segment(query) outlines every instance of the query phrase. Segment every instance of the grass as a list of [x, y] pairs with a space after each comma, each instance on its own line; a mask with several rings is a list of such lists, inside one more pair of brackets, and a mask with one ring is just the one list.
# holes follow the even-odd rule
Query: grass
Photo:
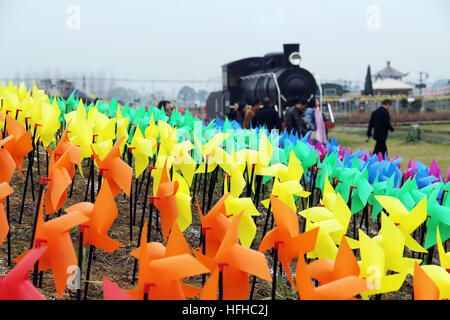
[[[407, 167], [409, 159], [414, 159], [420, 161], [429, 167], [434, 157], [438, 166], [446, 172], [450, 165], [450, 146], [447, 140], [450, 140], [450, 135], [447, 137], [439, 136], [442, 141], [447, 143], [433, 143], [435, 139], [434, 135], [422, 133], [423, 140], [419, 142], [415, 143], [406, 142], [406, 131], [396, 131], [390, 134], [387, 143], [388, 152], [390, 157], [393, 157], [397, 154], [405, 160], [401, 163], [403, 171]], [[348, 146], [351, 151], [355, 151], [360, 149], [372, 152], [376, 142], [372, 139], [366, 142], [366, 128], [352, 128], [338, 126], [329, 132], [330, 140], [334, 135], [340, 145]]]
[[[420, 128], [420, 129], [425, 130], [433, 130], [450, 132], [450, 124], [420, 124], [419, 122]], [[409, 126], [399, 126], [399, 128], [409, 128]]]

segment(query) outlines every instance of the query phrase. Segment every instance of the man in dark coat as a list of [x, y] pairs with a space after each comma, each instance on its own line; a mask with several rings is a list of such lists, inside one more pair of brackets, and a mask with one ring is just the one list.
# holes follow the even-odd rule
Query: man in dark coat
[[390, 122], [389, 109], [392, 104], [391, 100], [384, 100], [379, 108], [372, 112], [368, 128], [367, 135], [367, 142], [372, 135], [372, 130], [374, 128], [373, 137], [376, 142], [375, 147], [373, 153], [376, 154], [381, 153], [383, 157], [387, 151], [386, 140], [388, 136], [388, 130], [393, 132], [394, 130]]
[[304, 111], [306, 108], [308, 103], [306, 98], [300, 97], [296, 97], [294, 100], [294, 105], [288, 109], [285, 115], [286, 129], [288, 133], [296, 134], [297, 133], [299, 137], [306, 135], [306, 125], [304, 119]]
[[254, 128], [265, 125], [268, 130], [276, 129], [281, 130], [281, 122], [277, 112], [272, 105], [272, 102], [270, 98], [265, 98], [263, 101], [263, 107], [256, 111], [254, 116], [251, 121], [252, 127]]

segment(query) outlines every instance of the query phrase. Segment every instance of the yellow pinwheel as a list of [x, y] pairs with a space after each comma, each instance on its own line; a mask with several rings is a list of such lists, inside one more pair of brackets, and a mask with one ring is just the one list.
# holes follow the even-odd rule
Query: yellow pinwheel
[[38, 123], [42, 125], [37, 128], [37, 134], [40, 138], [45, 147], [46, 147], [55, 139], [55, 135], [57, 131], [60, 127], [60, 123], [59, 118], [61, 112], [57, 104], [56, 98], [54, 98], [52, 104], [50, 105], [46, 103], [41, 103], [42, 112], [40, 113], [40, 117], [34, 120]]
[[406, 238], [404, 234], [386, 214], [382, 213], [381, 224], [381, 228], [378, 235], [373, 238], [382, 248], [385, 254], [385, 266], [387, 270], [389, 270], [401, 273], [407, 273], [414, 274], [414, 262], [421, 264], [422, 260], [403, 257], [404, 248], [406, 243]]
[[153, 157], [152, 151], [154, 142], [145, 138], [142, 133], [138, 125], [134, 134], [133, 139], [129, 147], [135, 159], [134, 166], [135, 164], [135, 174], [137, 179], [148, 166], [149, 162], [149, 157]]
[[[293, 180], [284, 182], [280, 182], [277, 177], [275, 178], [271, 194], [272, 195], [278, 196], [278, 198], [289, 206], [292, 210], [296, 211], [297, 209], [294, 198], [294, 196], [307, 197], [310, 195], [310, 192], [305, 191], [298, 180]], [[267, 208], [270, 202], [270, 199], [266, 199], [260, 202]]]
[[302, 166], [300, 162], [291, 149], [290, 159], [289, 157], [288, 166], [281, 163], [278, 163], [266, 168], [261, 168], [261, 174], [265, 176], [273, 176], [278, 178], [282, 182], [291, 181], [293, 180], [300, 181], [302, 177], [304, 171]]
[[86, 113], [82, 100], [80, 100], [77, 110], [65, 115], [65, 119], [67, 123], [69, 123], [68, 129], [70, 131], [68, 136], [71, 143], [78, 145], [81, 149], [81, 160], [90, 157], [92, 153], [91, 145], [93, 142], [93, 131], [90, 125], [87, 120]]
[[[226, 215], [232, 220], [238, 216], [242, 211], [243, 213], [242, 218], [239, 227], [239, 238], [242, 245], [247, 248], [250, 248], [256, 234], [257, 228], [252, 216], [259, 216], [260, 214], [253, 203], [251, 198], [236, 198], [231, 195], [225, 201]], [[225, 179], [225, 194], [228, 194], [226, 176]]]
[[[324, 198], [324, 204], [312, 208], [311, 207], [298, 213], [306, 219], [306, 223], [305, 230], [307, 231], [314, 228], [319, 227], [319, 231], [317, 241], [318, 244], [314, 250], [308, 253], [308, 258], [327, 258], [331, 260], [335, 260], [338, 250], [337, 245], [339, 245], [342, 238], [347, 232], [351, 216], [350, 210], [340, 194], [335, 194], [333, 188], [329, 184], [328, 179], [325, 179]], [[357, 247], [356, 241], [350, 238], [346, 238], [351, 248]]]
[[410, 235], [427, 219], [427, 201], [425, 196], [410, 212], [403, 206], [400, 200], [394, 197], [386, 196], [375, 196], [376, 200], [386, 209], [389, 214], [389, 217], [401, 231], [404, 235], [405, 239], [405, 244], [410, 250], [418, 252], [428, 252]]
[[372, 295], [396, 291], [401, 287], [408, 272], [387, 275], [386, 264], [386, 254], [376, 239], [371, 238], [360, 229], [359, 232], [359, 238], [361, 261], [358, 262], [360, 267], [360, 277], [367, 278], [369, 290], [361, 294], [362, 298], [366, 300]]
[[108, 140], [114, 140], [116, 135], [115, 132], [115, 125], [116, 121], [114, 117], [110, 119], [104, 114], [99, 112], [96, 106], [89, 108], [88, 116], [87, 119], [93, 131], [93, 134], [97, 136], [95, 140], [97, 144]]

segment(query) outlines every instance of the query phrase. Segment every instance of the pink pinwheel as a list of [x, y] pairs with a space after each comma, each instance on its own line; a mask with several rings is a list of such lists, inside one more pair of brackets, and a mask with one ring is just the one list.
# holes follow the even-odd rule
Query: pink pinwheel
[[38, 249], [32, 249], [3, 279], [0, 276], [0, 300], [46, 300], [45, 296], [29, 281], [29, 273], [31, 268], [47, 249], [47, 247], [42, 247]]

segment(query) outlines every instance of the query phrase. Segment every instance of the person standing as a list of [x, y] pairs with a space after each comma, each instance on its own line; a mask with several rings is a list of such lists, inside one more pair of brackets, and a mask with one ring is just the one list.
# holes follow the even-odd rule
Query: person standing
[[161, 100], [158, 104], [158, 106], [157, 107], [165, 112], [166, 116], [170, 118], [171, 115], [173, 110], [173, 107], [171, 102], [167, 100]]
[[300, 97], [296, 97], [294, 100], [294, 105], [288, 109], [285, 115], [286, 126], [286, 130], [291, 134], [298, 134], [298, 136], [304, 136], [306, 133], [306, 125], [304, 119], [304, 111], [307, 106], [307, 102], [306, 98]]
[[388, 111], [392, 104], [391, 100], [385, 99], [379, 108], [372, 112], [369, 123], [367, 133], [367, 138], [366, 142], [368, 142], [370, 137], [372, 136], [372, 128], [373, 130], [373, 138], [376, 142], [375, 147], [373, 153], [376, 154], [381, 153], [383, 157], [387, 152], [386, 140], [387, 140], [389, 130], [393, 133], [394, 129], [391, 124], [390, 119], [389, 111]]
[[272, 100], [266, 96], [263, 101], [263, 107], [257, 110], [254, 116], [251, 121], [252, 128], [265, 125], [268, 130], [270, 131], [273, 129], [281, 130], [281, 122], [277, 112], [274, 108], [272, 104]]
[[251, 120], [252, 120], [254, 116], [256, 111], [260, 109], [261, 102], [259, 99], [255, 99], [257, 100], [253, 101], [251, 109], [250, 107], [245, 114], [244, 121], [244, 128], [246, 129], [250, 129], [251, 127]]
[[246, 103], [239, 103], [238, 108], [236, 112], [236, 117], [235, 119], [240, 125], [242, 128], [244, 125], [244, 119], [246, 112], [248, 109], [248, 107]]
[[237, 115], [237, 111], [239, 107], [239, 103], [237, 102], [236, 102], [232, 105], [234, 106], [230, 106], [230, 109], [227, 115], [227, 119], [228, 118], [230, 122], [234, 120], [236, 120]]

